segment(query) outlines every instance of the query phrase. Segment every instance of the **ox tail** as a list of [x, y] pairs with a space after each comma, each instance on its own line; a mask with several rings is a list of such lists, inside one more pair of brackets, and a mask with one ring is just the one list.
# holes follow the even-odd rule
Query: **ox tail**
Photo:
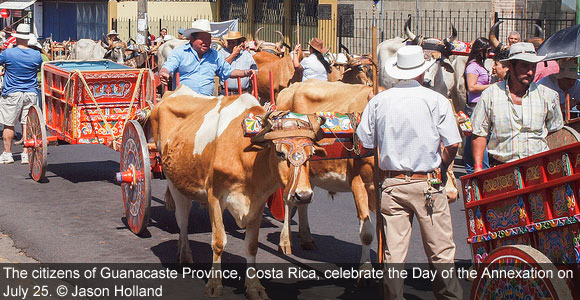
[[175, 206], [175, 202], [173, 198], [170, 190], [168, 186], [166, 189], [165, 196], [165, 206], [167, 210], [171, 211], [175, 211], [176, 207]]

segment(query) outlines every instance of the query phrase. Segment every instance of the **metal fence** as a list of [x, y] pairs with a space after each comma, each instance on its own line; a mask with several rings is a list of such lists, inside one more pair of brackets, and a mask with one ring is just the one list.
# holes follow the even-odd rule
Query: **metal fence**
[[515, 31], [519, 32], [522, 39], [524, 40], [536, 35], [536, 30], [534, 24], [539, 25], [543, 29], [546, 38], [558, 31], [565, 28], [576, 24], [575, 13], [554, 13], [530, 12], [526, 14], [519, 12], [510, 11], [512, 12], [502, 12], [494, 14], [494, 21], [503, 21], [503, 22], [500, 28], [500, 32], [499, 36], [503, 38], [503, 41], [507, 40], [507, 36], [511, 31]]
[[[193, 22], [199, 19], [207, 19], [212, 21], [213, 16], [198, 15], [194, 16], [189, 16], [185, 17], [179, 16], [166, 16], [162, 18], [148, 18], [148, 23], [149, 33], [157, 37], [161, 28], [167, 28], [169, 34], [175, 37], [178, 37], [178, 29], [182, 28], [186, 29], [190, 28]], [[137, 35], [137, 17], [129, 17], [131, 18], [121, 17], [116, 19], [112, 19], [112, 28], [116, 30], [119, 35], [119, 38], [125, 41], [132, 38], [135, 39]]]
[[[571, 13], [548, 14], [531, 12], [526, 14], [511, 12], [469, 11], [433, 11], [425, 10], [419, 12], [418, 25], [415, 11], [393, 11], [377, 14], [377, 33], [379, 42], [399, 36], [404, 37], [404, 25], [409, 15], [411, 15], [411, 29], [414, 33], [429, 37], [444, 38], [451, 34], [451, 22], [455, 26], [458, 32], [458, 40], [469, 42], [479, 37], [487, 37], [491, 27], [496, 20], [503, 20], [498, 37], [502, 41], [507, 41], [507, 35], [514, 30], [520, 32], [523, 40], [534, 35], [534, 24], [538, 24], [544, 29], [546, 37], [562, 29], [575, 24], [575, 14]], [[362, 54], [371, 52], [372, 44], [372, 34], [370, 34], [373, 23], [373, 17], [371, 12], [358, 12], [356, 15], [338, 15], [338, 43], [342, 44], [352, 53]]]

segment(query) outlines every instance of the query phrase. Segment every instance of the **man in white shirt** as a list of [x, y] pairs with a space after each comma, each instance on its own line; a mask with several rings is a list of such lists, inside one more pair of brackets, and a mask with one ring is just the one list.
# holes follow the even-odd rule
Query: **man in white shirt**
[[[441, 270], [453, 268], [456, 245], [453, 240], [453, 229], [444, 183], [437, 174], [446, 174], [446, 170], [454, 158], [461, 139], [449, 101], [438, 93], [422, 86], [424, 73], [435, 61], [425, 61], [422, 48], [418, 46], [404, 46], [398, 50], [396, 56], [386, 62], [386, 71], [388, 75], [401, 81], [392, 88], [380, 93], [371, 99], [364, 111], [356, 133], [365, 148], [378, 147], [380, 154], [380, 168], [385, 174], [382, 184], [381, 212], [384, 222], [386, 249], [384, 254], [386, 266], [393, 263], [396, 268], [401, 268], [406, 259], [410, 239], [413, 216], [417, 216], [423, 240], [424, 249], [429, 261], [438, 272], [433, 283], [433, 291], [438, 299], [462, 299], [462, 289], [456, 278], [441, 278]], [[403, 278], [385, 278], [385, 299], [403, 299]]]

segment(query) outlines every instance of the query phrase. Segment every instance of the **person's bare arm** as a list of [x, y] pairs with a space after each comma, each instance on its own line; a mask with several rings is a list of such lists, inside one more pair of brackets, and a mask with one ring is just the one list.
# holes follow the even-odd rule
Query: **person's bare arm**
[[444, 147], [442, 153], [442, 167], [446, 170], [453, 161], [456, 155], [459, 145], [459, 143], [457, 143]]
[[242, 46], [240, 45], [234, 47], [232, 53], [227, 57], [225, 59], [230, 65], [240, 53], [242, 49]]
[[251, 69], [244, 70], [236, 69], [232, 71], [230, 75], [230, 78], [245, 77], [249, 77], [255, 74], [255, 70]]
[[294, 68], [296, 69], [300, 69], [301, 71], [302, 67], [301, 64], [300, 64], [298, 52], [302, 50], [301, 45], [302, 44], [297, 44], [294, 49], [294, 53], [293, 60]]
[[168, 70], [168, 69], [162, 67], [160, 71], [159, 70], [159, 75], [161, 84], [166, 85], [168, 84], [168, 79], [169, 81], [170, 74]]
[[478, 75], [469, 73], [467, 75], [467, 90], [471, 93], [479, 93], [483, 92], [486, 88], [490, 86], [489, 84], [483, 85], [477, 83]]
[[472, 150], [474, 161], [474, 172], [482, 171], [483, 167], [483, 157], [487, 141], [485, 137], [478, 136], [474, 135], [472, 141]]

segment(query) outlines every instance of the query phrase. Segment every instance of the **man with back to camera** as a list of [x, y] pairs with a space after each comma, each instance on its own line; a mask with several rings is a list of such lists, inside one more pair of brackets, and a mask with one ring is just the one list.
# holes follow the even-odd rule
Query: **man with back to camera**
[[[440, 271], [453, 269], [456, 245], [453, 240], [453, 228], [444, 182], [440, 179], [440, 174], [445, 174], [455, 155], [461, 139], [450, 102], [443, 95], [422, 86], [425, 72], [436, 60], [425, 61], [421, 46], [404, 46], [397, 51], [397, 55], [386, 62], [386, 71], [389, 76], [401, 80], [392, 88], [378, 94], [370, 100], [364, 111], [356, 133], [365, 148], [379, 147], [379, 163], [383, 178], [381, 186], [381, 213], [383, 220], [386, 246], [384, 254], [386, 267], [402, 268], [406, 258], [411, 235], [413, 217], [416, 216], [420, 227], [424, 249], [431, 267], [438, 270], [433, 282], [433, 291], [438, 299], [462, 299], [462, 289], [456, 277], [450, 278], [443, 278]], [[384, 278], [385, 299], [403, 299], [403, 278]]]
[[[14, 162], [12, 151], [12, 144], [14, 137], [14, 127], [19, 121], [23, 126], [23, 136], [26, 136], [26, 118], [30, 107], [36, 103], [37, 99], [37, 73], [43, 61], [40, 52], [28, 47], [28, 42], [31, 37], [29, 24], [21, 24], [17, 27], [17, 31], [11, 35], [16, 38], [16, 46], [5, 50], [0, 55], [0, 64], [3, 64], [5, 68], [4, 81], [4, 86], [2, 90], [2, 97], [0, 101], [0, 123], [4, 125], [3, 138], [4, 151], [0, 156], [0, 164], [9, 164]], [[28, 156], [26, 152], [22, 152], [21, 157], [21, 164], [28, 164]]]
[[214, 89], [214, 76], [218, 76], [222, 81], [229, 78], [248, 77], [255, 73], [252, 69], [241, 70], [237, 69], [233, 70], [227, 61], [220, 57], [216, 51], [210, 47], [211, 43], [211, 34], [218, 32], [216, 31], [211, 31], [210, 21], [202, 19], [193, 22], [192, 27], [184, 31], [184, 36], [189, 37], [190, 42], [173, 50], [161, 69], [159, 73], [162, 84], [167, 84], [170, 74], [177, 70], [180, 74], [180, 83], [187, 86], [195, 92], [207, 96], [212, 96]]
[[557, 92], [551, 89], [533, 82], [537, 63], [545, 58], [536, 54], [534, 47], [531, 43], [520, 42], [510, 46], [509, 57], [501, 61], [508, 62], [509, 71], [506, 80], [493, 84], [483, 92], [472, 116], [472, 122], [474, 138], [472, 142], [475, 165], [475, 173], [482, 170], [483, 151], [487, 142], [490, 166], [495, 166], [545, 151], [549, 149], [546, 139], [547, 134], [559, 130], [563, 127], [563, 120]]

